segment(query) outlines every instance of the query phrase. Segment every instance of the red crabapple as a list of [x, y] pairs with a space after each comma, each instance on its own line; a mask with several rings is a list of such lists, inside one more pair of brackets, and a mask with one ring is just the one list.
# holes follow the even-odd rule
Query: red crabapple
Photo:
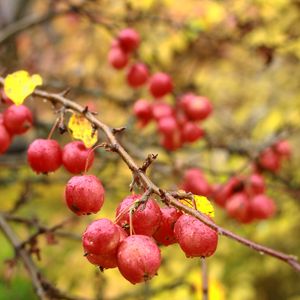
[[280, 158], [276, 152], [271, 148], [266, 148], [260, 155], [259, 160], [259, 164], [262, 168], [275, 172], [279, 171], [281, 164]]
[[172, 207], [165, 207], [161, 208], [162, 217], [160, 225], [156, 232], [154, 233], [153, 238], [160, 244], [167, 246], [176, 243], [177, 241], [174, 234], [174, 226], [176, 222], [178, 219], [182, 214], [181, 212]]
[[206, 119], [211, 113], [212, 111], [212, 105], [210, 101], [207, 98], [190, 93], [182, 96], [180, 100], [180, 105], [190, 120], [194, 121], [198, 121]]
[[151, 279], [157, 272], [160, 266], [161, 262], [161, 257], [160, 250], [152, 238], [147, 236], [141, 235], [133, 235], [128, 237], [119, 245], [117, 258], [118, 260], [118, 267], [122, 275], [129, 281], [134, 284], [146, 281]]
[[255, 173], [250, 176], [246, 185], [247, 185], [248, 189], [250, 195], [255, 194], [260, 194], [264, 193], [265, 189], [265, 182], [263, 176], [257, 173]]
[[214, 254], [216, 250], [218, 242], [218, 236], [217, 232], [212, 229], [199, 220], [192, 216], [188, 215], [182, 215], [175, 224], [174, 229], [175, 236], [181, 248], [185, 253], [187, 257], [208, 257]]
[[170, 76], [167, 74], [160, 72], [155, 74], [150, 78], [149, 89], [151, 94], [156, 98], [160, 98], [171, 92], [172, 92], [173, 86], [172, 80]]
[[4, 153], [9, 147], [11, 143], [11, 137], [9, 133], [5, 127], [0, 123], [0, 154]]
[[253, 219], [250, 208], [250, 201], [246, 194], [242, 192], [235, 194], [227, 200], [226, 205], [226, 210], [229, 215], [230, 216], [235, 219], [242, 223], [249, 223]]
[[131, 28], [126, 28], [119, 32], [119, 33], [117, 37], [119, 44], [123, 51], [127, 52], [131, 52], [137, 48], [138, 48], [140, 41], [140, 37], [138, 32]]
[[74, 174], [78, 174], [85, 171], [85, 167], [87, 166], [87, 170], [90, 168], [94, 160], [94, 151], [91, 149], [86, 148], [83, 142], [79, 141], [74, 141], [65, 145], [63, 149], [62, 162], [64, 166], [70, 173]]
[[186, 122], [181, 129], [181, 134], [183, 142], [186, 142], [191, 143], [196, 141], [202, 137], [204, 136], [204, 130], [201, 128], [196, 124], [192, 122]]
[[134, 211], [132, 213], [132, 229], [135, 234], [140, 234], [145, 235], [152, 236], [159, 226], [161, 221], [161, 212], [159, 207], [155, 200], [149, 198], [145, 204], [141, 204], [136, 208], [137, 204], [136, 203], [141, 197], [141, 195], [129, 195], [119, 204], [116, 210], [116, 216], [117, 224], [124, 228], [124, 229], [128, 230], [130, 225], [130, 214], [129, 210], [134, 207]]
[[28, 149], [27, 154], [28, 161], [32, 169], [37, 173], [47, 173], [56, 171], [60, 167], [62, 163], [62, 151], [59, 144], [56, 140], [48, 139], [37, 139], [31, 143]]
[[160, 142], [162, 146], [163, 147], [167, 150], [170, 151], [174, 151], [178, 149], [183, 145], [181, 137], [179, 133], [179, 132], [174, 131], [173, 134], [163, 134]]
[[83, 247], [85, 252], [97, 255], [109, 255], [115, 253], [120, 241], [120, 232], [116, 225], [108, 219], [104, 218], [91, 222], [93, 223], [89, 224], [82, 236], [82, 241]]
[[133, 107], [133, 112], [136, 117], [142, 120], [146, 120], [149, 121], [152, 117], [152, 107], [150, 103], [146, 100], [142, 99], [140, 99], [136, 101]]
[[252, 213], [255, 218], [260, 219], [266, 219], [271, 217], [275, 214], [276, 210], [276, 206], [273, 200], [265, 195], [261, 194], [263, 195], [258, 195], [251, 199], [250, 204], [250, 208]]
[[289, 158], [291, 155], [292, 151], [290, 143], [286, 140], [280, 140], [282, 141], [278, 141], [274, 146], [274, 149], [277, 154], [282, 157]]
[[133, 64], [129, 69], [127, 73], [127, 79], [128, 85], [134, 88], [140, 87], [141, 86], [147, 82], [149, 76], [149, 72], [147, 67], [145, 64], [141, 63], [135, 63], [137, 64]]
[[26, 106], [22, 105], [16, 106], [17, 105], [12, 105], [6, 109], [3, 114], [3, 121], [5, 126], [10, 134], [22, 134], [26, 132], [32, 125], [33, 121], [32, 113], [31, 112]]
[[162, 118], [158, 120], [158, 128], [159, 132], [160, 132], [167, 135], [167, 134], [171, 134], [175, 131], [178, 130], [176, 119], [172, 116], [168, 116], [163, 118]]
[[96, 176], [92, 175], [84, 175], [80, 176], [73, 176], [68, 182], [65, 189], [65, 199], [68, 206], [72, 211], [78, 215], [83, 215], [87, 214], [96, 213], [100, 210], [104, 202], [104, 196], [105, 192], [101, 182]]
[[152, 114], [155, 120], [157, 121], [161, 119], [162, 118], [172, 116], [174, 115], [174, 110], [172, 106], [164, 102], [157, 102], [152, 105]]
[[129, 58], [128, 59], [128, 54], [123, 51], [120, 47], [112, 47], [109, 52], [108, 56], [108, 60], [111, 66], [115, 68], [116, 69], [122, 69], [127, 65]]

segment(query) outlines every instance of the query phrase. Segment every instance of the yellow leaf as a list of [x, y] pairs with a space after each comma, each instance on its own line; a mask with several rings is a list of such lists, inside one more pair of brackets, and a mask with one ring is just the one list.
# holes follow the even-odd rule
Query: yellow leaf
[[97, 141], [98, 137], [97, 136], [97, 132], [94, 132], [92, 125], [84, 116], [77, 114], [72, 114], [71, 118], [69, 120], [68, 127], [74, 139], [78, 139], [82, 141], [85, 145], [87, 148], [91, 148]]
[[7, 75], [4, 81], [4, 90], [6, 95], [17, 105], [21, 105], [28, 96], [32, 94], [37, 85], [42, 85], [42, 79], [40, 75], [36, 74], [30, 76], [28, 72], [23, 70], [21, 70], [8, 75]]
[[187, 206], [194, 208], [196, 208], [196, 209], [204, 214], [208, 215], [209, 217], [214, 218], [215, 214], [214, 213], [214, 208], [211, 203], [206, 197], [197, 195], [194, 195], [194, 201], [193, 201], [189, 199], [184, 199], [180, 200], [181, 202]]

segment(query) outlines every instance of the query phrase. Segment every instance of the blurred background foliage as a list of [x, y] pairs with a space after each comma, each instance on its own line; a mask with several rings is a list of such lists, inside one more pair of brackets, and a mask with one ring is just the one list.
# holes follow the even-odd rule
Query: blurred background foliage
[[[247, 174], [249, 167], [243, 168], [258, 148], [277, 132], [285, 132], [294, 149], [292, 159], [286, 163], [278, 176], [267, 175], [268, 193], [276, 202], [279, 211], [273, 219], [246, 225], [238, 224], [225, 216], [223, 211], [216, 207], [216, 222], [224, 227], [255, 241], [288, 253], [300, 256], [300, 217], [299, 213], [300, 185], [299, 155], [300, 103], [300, 0], [294, 0], [200, 0], [165, 0], [99, 1], [1, 0], [0, 5], [0, 41], [7, 27], [24, 18], [50, 15], [44, 20], [0, 42], [0, 66], [3, 74], [22, 69], [43, 75], [46, 90], [58, 91], [71, 87], [69, 97], [83, 104], [93, 102], [101, 120], [114, 127], [126, 126], [127, 130], [121, 137], [124, 146], [140, 163], [150, 152], [159, 153], [158, 161], [152, 166], [150, 177], [163, 188], [176, 189], [186, 166], [200, 166], [211, 183], [225, 182], [231, 174], [240, 171]], [[8, 153], [0, 157], [0, 211], [10, 211], [18, 200], [25, 198], [26, 203], [15, 214], [30, 219], [50, 227], [68, 218], [68, 222], [54, 238], [46, 234], [38, 237], [41, 260], [36, 262], [48, 279], [61, 289], [75, 295], [100, 299], [201, 299], [201, 273], [199, 259], [186, 259], [177, 245], [161, 249], [164, 259], [158, 276], [145, 285], [132, 286], [115, 270], [99, 271], [84, 259], [79, 236], [90, 221], [100, 217], [114, 217], [115, 206], [128, 194], [131, 173], [116, 155], [99, 149], [95, 165], [91, 171], [102, 180], [106, 189], [106, 203], [99, 214], [75, 219], [63, 203], [64, 185], [70, 176], [63, 169], [48, 176], [36, 176], [26, 165], [26, 147], [35, 137], [46, 137], [55, 118], [54, 113], [49, 104], [28, 100], [28, 104], [36, 114], [36, 128], [24, 137], [16, 139]], [[208, 138], [169, 154], [160, 147], [156, 131], [153, 124], [140, 131], [132, 115], [132, 105], [139, 97], [150, 98], [146, 88], [133, 91], [126, 84], [123, 71], [116, 71], [108, 65], [107, 56], [112, 40], [119, 30], [129, 26], [135, 28], [142, 35], [142, 44], [134, 60], [142, 60], [154, 71], [162, 70], [170, 74], [175, 82], [175, 96], [189, 90], [209, 97], [214, 105], [214, 114], [205, 124]], [[263, 256], [221, 236], [217, 253], [208, 260], [210, 281], [210, 300], [300, 300], [299, 275], [287, 265], [272, 258]], [[1, 262], [0, 299], [35, 299], [30, 280], [21, 263], [12, 266], [9, 260], [13, 257], [13, 250], [1, 234]], [[25, 238], [35, 230], [29, 226], [14, 224], [14, 228], [20, 237]], [[63, 145], [72, 139], [68, 136], [54, 135]], [[78, 5], [81, 9], [66, 13], [72, 5]], [[174, 95], [166, 99], [171, 103], [175, 102]]]

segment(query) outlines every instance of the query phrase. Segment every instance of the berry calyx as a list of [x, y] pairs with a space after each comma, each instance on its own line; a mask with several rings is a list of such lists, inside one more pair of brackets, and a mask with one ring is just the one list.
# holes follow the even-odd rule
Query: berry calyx
[[33, 119], [31, 111], [25, 106], [23, 105], [15, 106], [17, 105], [12, 105], [6, 109], [3, 114], [3, 119], [4, 125], [10, 134], [22, 134], [26, 132], [31, 126], [32, 128]]
[[94, 159], [94, 151], [91, 149], [86, 148], [82, 141], [74, 141], [74, 142], [67, 143], [63, 149], [62, 160], [62, 162], [64, 166], [70, 173], [74, 174], [78, 174], [85, 171], [89, 169], [93, 163]]
[[62, 151], [60, 146], [56, 140], [48, 139], [38, 139], [31, 143], [28, 149], [27, 154], [28, 161], [32, 169], [37, 173], [47, 173], [56, 171], [60, 167], [62, 163]]
[[124, 277], [133, 284], [143, 282], [151, 279], [157, 272], [160, 266], [161, 262], [161, 257], [160, 250], [152, 238], [142, 235], [133, 235], [128, 237], [120, 243], [117, 256], [119, 270]]
[[189, 215], [181, 215], [175, 224], [174, 229], [175, 236], [181, 248], [184, 252], [187, 257], [208, 257], [214, 254], [216, 250], [218, 242], [218, 236], [217, 232], [212, 229], [199, 220]]
[[65, 198], [67, 205], [72, 211], [78, 215], [84, 215], [93, 213], [97, 213], [101, 208], [104, 202], [104, 196], [105, 192], [101, 182], [96, 176], [92, 175], [83, 175], [81, 176], [75, 176], [70, 179], [67, 184], [65, 190]]
[[149, 198], [146, 203], [143, 203], [139, 205], [138, 201], [141, 199], [141, 195], [130, 195], [125, 198], [118, 206], [116, 212], [116, 216], [117, 224], [128, 231], [130, 231], [130, 213], [132, 220], [132, 226], [131, 230], [136, 234], [140, 234], [145, 235], [152, 236], [159, 226], [161, 221], [161, 212], [159, 207], [155, 200]]

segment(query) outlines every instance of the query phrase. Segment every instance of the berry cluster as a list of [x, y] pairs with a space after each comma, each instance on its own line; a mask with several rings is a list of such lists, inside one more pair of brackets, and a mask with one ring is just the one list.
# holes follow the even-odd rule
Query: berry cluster
[[[102, 269], [106, 269], [118, 267], [121, 274], [129, 281], [134, 284], [149, 280], [156, 275], [161, 263], [161, 253], [158, 245], [163, 245], [167, 246], [178, 242], [179, 245], [187, 257], [208, 257], [215, 253], [218, 241], [218, 236], [216, 232], [197, 219], [191, 216], [183, 214], [174, 208], [168, 207], [160, 208], [155, 199], [143, 199], [143, 195], [129, 195], [118, 206], [116, 210], [116, 216], [115, 223], [105, 218], [99, 219], [91, 223], [86, 229], [82, 236], [82, 241], [85, 255], [89, 262], [100, 267]], [[79, 207], [81, 211], [95, 212], [100, 209], [103, 203], [103, 194], [101, 190], [97, 192], [94, 184], [87, 185], [78, 185], [72, 178], [67, 185], [66, 192], [66, 200], [70, 208], [78, 214]], [[75, 210], [72, 208], [75, 202]], [[96, 199], [96, 195], [100, 196]]]
[[21, 135], [25, 133], [32, 127], [33, 121], [33, 117], [31, 111], [26, 106], [22, 105], [17, 106], [13, 104], [11, 100], [6, 96], [2, 89], [0, 93], [1, 95], [1, 100], [4, 104], [9, 106], [0, 114], [0, 154], [6, 152], [11, 144], [14, 136], [17, 135]]
[[84, 144], [80, 141], [74, 141], [67, 144], [62, 149], [57, 141], [53, 139], [37, 139], [30, 144], [28, 149], [27, 154], [28, 161], [32, 169], [37, 173], [42, 173], [47, 174], [47, 173], [56, 171], [62, 164], [67, 171], [73, 174], [79, 174], [87, 170], [91, 167], [94, 160], [94, 150], [86, 148]]
[[[141, 87], [147, 83], [149, 92], [155, 101], [152, 103], [144, 99], [137, 100], [134, 106], [133, 111], [138, 120], [141, 127], [145, 127], [151, 120], [156, 121], [157, 129], [161, 136], [161, 145], [166, 149], [170, 151], [174, 151], [186, 143], [192, 143], [204, 136], [204, 130], [196, 123], [207, 118], [212, 113], [212, 103], [205, 97], [199, 96], [192, 93], [187, 93], [178, 98], [177, 104], [173, 106], [162, 100], [163, 97], [173, 92], [173, 82], [171, 77], [167, 73], [159, 72], [151, 75], [147, 66], [140, 61], [129, 66], [127, 70], [126, 77], [128, 85], [135, 89]], [[109, 54], [108, 59], [111, 65], [117, 69], [123, 69], [129, 63], [129, 55], [133, 53], [138, 47], [140, 43], [140, 36], [134, 29], [126, 28], [121, 31], [113, 42]]]

